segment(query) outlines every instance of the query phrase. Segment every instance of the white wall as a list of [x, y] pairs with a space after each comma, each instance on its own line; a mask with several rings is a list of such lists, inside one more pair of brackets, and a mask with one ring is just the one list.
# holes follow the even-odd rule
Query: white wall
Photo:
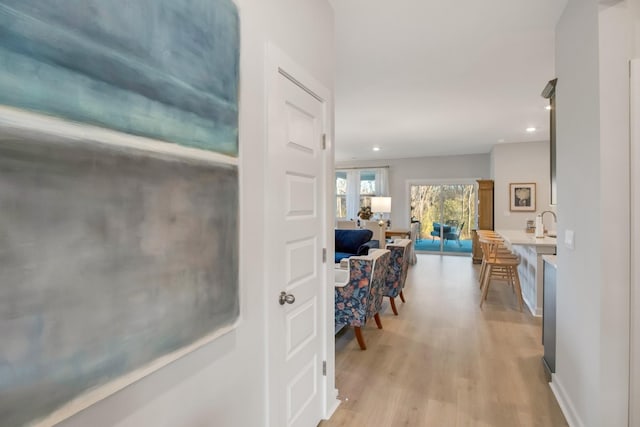
[[[626, 426], [628, 405], [628, 292], [629, 288], [628, 209], [628, 139], [625, 131], [628, 127], [627, 48], [630, 35], [625, 33], [628, 14], [625, 1], [600, 10], [597, 0], [570, 0], [558, 24], [556, 33], [557, 101], [557, 142], [559, 243], [567, 230], [575, 230], [575, 251], [560, 243], [558, 248], [557, 325], [557, 364], [552, 386], [572, 426]], [[610, 232], [615, 225], [617, 237]]]
[[[599, 421], [599, 425], [628, 425], [629, 392], [630, 320], [629, 306], [630, 290], [630, 237], [630, 182], [629, 159], [630, 154], [629, 131], [629, 60], [632, 55], [632, 36], [630, 14], [627, 2], [622, 2], [614, 6], [600, 7], [599, 17], [600, 73], [600, 150], [602, 209], [600, 226], [603, 246], [602, 261], [603, 265], [600, 304], [602, 315], [599, 326], [602, 333], [600, 344], [600, 388], [603, 400]], [[616, 224], [622, 239], [610, 232], [611, 224]]]
[[440, 156], [403, 159], [393, 159], [369, 161], [357, 161], [337, 163], [335, 168], [389, 166], [389, 186], [392, 199], [392, 211], [391, 215], [392, 227], [408, 227], [410, 218], [410, 207], [408, 191], [408, 181], [423, 181], [468, 180], [473, 181], [480, 178], [488, 179], [490, 174], [490, 154], [475, 154], [473, 155]]
[[328, 88], [333, 90], [334, 41], [333, 36], [333, 12], [327, 0], [237, 0], [241, 24], [240, 109], [241, 215], [241, 247], [240, 266], [242, 322], [236, 330], [141, 380], [60, 424], [65, 427], [74, 427], [207, 426], [263, 426], [266, 418], [265, 300], [264, 283], [263, 187], [265, 154], [265, 103], [264, 50], [266, 41], [271, 40]]
[[[551, 210], [555, 211], [555, 207], [550, 207], [550, 154], [548, 141], [535, 142], [500, 144], [494, 146], [491, 153], [491, 167], [492, 173], [491, 177], [494, 181], [494, 221], [495, 229], [513, 229], [524, 230], [528, 219], [534, 220], [537, 214], [546, 210]], [[510, 212], [509, 193], [509, 183], [536, 183], [536, 212]], [[546, 214], [544, 218], [546, 227], [550, 230], [555, 230], [556, 226], [551, 215]]]

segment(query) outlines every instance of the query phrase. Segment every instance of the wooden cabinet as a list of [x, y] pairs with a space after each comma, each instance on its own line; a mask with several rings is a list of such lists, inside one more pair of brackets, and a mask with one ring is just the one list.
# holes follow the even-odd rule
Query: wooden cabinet
[[[478, 220], [477, 229], [484, 230], [494, 230], [494, 180], [478, 180], [478, 201], [477, 210]], [[473, 264], [479, 264], [482, 260], [482, 253], [477, 238], [477, 234], [474, 229], [472, 233], [473, 237]]]

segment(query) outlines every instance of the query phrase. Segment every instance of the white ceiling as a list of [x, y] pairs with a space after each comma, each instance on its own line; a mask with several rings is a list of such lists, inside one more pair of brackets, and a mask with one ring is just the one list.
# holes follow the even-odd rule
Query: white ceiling
[[[554, 78], [554, 28], [567, 0], [329, 0], [335, 9], [337, 54], [336, 75], [336, 160], [340, 161], [480, 153], [488, 153], [496, 143], [548, 140], [549, 116], [544, 108], [549, 102], [539, 95], [547, 82]], [[533, 133], [524, 132], [530, 125], [539, 129]], [[371, 151], [374, 146], [380, 146], [380, 152]]]

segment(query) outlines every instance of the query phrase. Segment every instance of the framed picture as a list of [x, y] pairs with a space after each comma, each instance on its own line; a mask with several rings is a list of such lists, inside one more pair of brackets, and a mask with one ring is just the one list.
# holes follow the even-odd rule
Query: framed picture
[[536, 183], [510, 183], [509, 195], [510, 201], [510, 211], [536, 211]]

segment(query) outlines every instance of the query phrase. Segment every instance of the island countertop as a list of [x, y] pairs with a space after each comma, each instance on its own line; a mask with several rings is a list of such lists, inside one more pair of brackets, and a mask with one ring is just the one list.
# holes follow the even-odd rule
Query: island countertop
[[525, 232], [524, 230], [496, 230], [497, 233], [504, 238], [506, 242], [512, 245], [528, 245], [542, 247], [557, 247], [557, 238], [546, 236], [542, 238], [536, 238], [534, 234]]

